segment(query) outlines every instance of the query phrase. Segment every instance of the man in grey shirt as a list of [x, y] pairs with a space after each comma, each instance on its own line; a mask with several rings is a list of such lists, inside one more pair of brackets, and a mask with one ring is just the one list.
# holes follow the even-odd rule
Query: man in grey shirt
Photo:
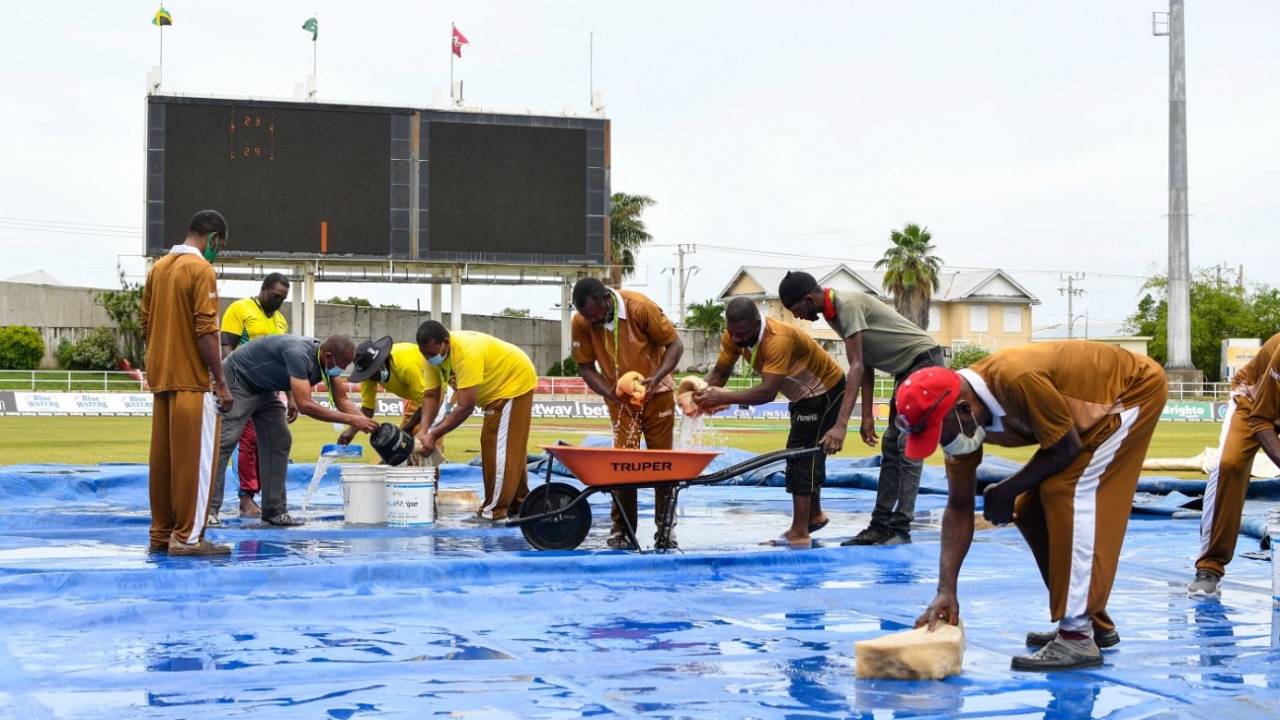
[[[242, 434], [246, 423], [251, 419], [257, 429], [263, 521], [269, 525], [289, 526], [302, 524], [287, 513], [285, 483], [292, 439], [288, 426], [301, 414], [320, 420], [349, 425], [359, 431], [374, 432], [379, 424], [363, 415], [347, 397], [346, 384], [338, 378], [353, 361], [355, 345], [346, 336], [332, 336], [322, 342], [312, 338], [288, 335], [272, 335], [262, 337], [232, 352], [223, 363], [224, 375], [234, 400], [231, 411], [223, 417], [220, 438], [220, 453], [209, 505], [208, 525], [219, 526], [217, 514], [221, 505], [228, 461]], [[322, 382], [329, 387], [333, 409], [312, 400], [312, 387]], [[288, 406], [280, 402], [280, 392], [287, 393]]]
[[[796, 317], [812, 321], [821, 314], [835, 331], [844, 339], [849, 366], [845, 395], [834, 427], [822, 437], [821, 445], [830, 454], [842, 449], [854, 403], [861, 388], [862, 404], [861, 438], [870, 446], [876, 443], [873, 406], [874, 371], [879, 370], [895, 376], [894, 397], [900, 383], [914, 371], [927, 366], [943, 364], [942, 350], [928, 333], [869, 293], [821, 288], [812, 274], [789, 271], [779, 285], [780, 300]], [[923, 463], [906, 459], [903, 453], [904, 436], [898, 426], [895, 400], [891, 397], [889, 423], [881, 445], [882, 457], [875, 508], [869, 526], [842, 545], [904, 544], [910, 542], [910, 529]]]

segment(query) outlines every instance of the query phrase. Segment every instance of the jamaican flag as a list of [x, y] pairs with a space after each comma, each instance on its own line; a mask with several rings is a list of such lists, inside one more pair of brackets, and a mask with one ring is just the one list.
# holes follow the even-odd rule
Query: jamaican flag
[[302, 26], [303, 29], [312, 33], [313, 37], [313, 42], [315, 42], [318, 36], [318, 21], [314, 16], [306, 20]]
[[162, 5], [152, 18], [152, 24], [158, 26], [169, 26], [173, 25], [173, 20], [171, 15]]

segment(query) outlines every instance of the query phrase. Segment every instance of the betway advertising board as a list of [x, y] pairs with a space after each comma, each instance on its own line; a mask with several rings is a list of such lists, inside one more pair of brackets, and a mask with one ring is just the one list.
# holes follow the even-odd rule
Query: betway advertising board
[[[84, 393], [0, 391], [0, 415], [92, 415], [109, 416], [150, 415], [152, 411], [152, 395], [148, 393]], [[601, 400], [587, 398], [579, 400], [534, 400], [532, 415], [534, 419], [608, 419], [608, 408]], [[1224, 418], [1227, 405], [1221, 402], [1167, 401], [1161, 416], [1161, 421], [1198, 422], [1221, 422]], [[733, 406], [718, 413], [717, 417], [745, 420], [785, 420], [789, 418], [788, 405], [784, 400], [748, 407]], [[403, 400], [391, 395], [379, 395], [377, 411], [378, 416], [395, 416], [403, 413]], [[875, 409], [876, 418], [882, 422], [887, 420], [887, 405], [878, 402]], [[328, 407], [328, 395], [315, 394], [312, 400]], [[859, 413], [855, 408], [853, 417], [856, 424]], [[476, 408], [475, 415], [482, 415], [481, 408]]]

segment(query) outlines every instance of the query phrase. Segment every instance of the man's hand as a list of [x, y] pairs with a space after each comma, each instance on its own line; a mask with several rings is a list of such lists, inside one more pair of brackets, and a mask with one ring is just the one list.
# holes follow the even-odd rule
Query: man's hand
[[437, 448], [438, 441], [430, 430], [423, 430], [417, 434], [415, 438], [416, 442], [421, 445], [420, 451], [423, 456], [429, 457]]
[[1014, 520], [1014, 502], [1016, 498], [1009, 493], [1006, 486], [1003, 482], [990, 485], [983, 491], [984, 504], [983, 515], [986, 520], [996, 525], [1008, 524]]
[[224, 382], [215, 384], [215, 393], [217, 397], [218, 411], [223, 414], [229, 413], [232, 408], [234, 400], [227, 385]]
[[875, 421], [873, 416], [871, 417], [863, 417], [860, 428], [860, 434], [862, 439], [865, 444], [871, 447], [875, 447], [878, 441], [878, 436], [875, 430]]
[[375, 432], [379, 428], [379, 423], [370, 418], [357, 414], [352, 414], [347, 416], [347, 423], [351, 429], [362, 432], [371, 433]]
[[286, 419], [288, 424], [292, 424], [299, 416], [299, 410], [297, 404], [291, 401], [287, 405]]
[[824, 434], [819, 443], [822, 449], [828, 454], [833, 454], [837, 453], [842, 449], [848, 430], [847, 424], [843, 424], [837, 423]]
[[915, 627], [917, 628], [927, 625], [929, 631], [934, 631], [940, 622], [945, 622], [954, 625], [958, 624], [960, 618], [958, 600], [954, 591], [939, 590], [927, 609], [915, 620]]
[[354, 439], [358, 431], [354, 428], [348, 428], [341, 433], [337, 439], [337, 443], [344, 446], [349, 445]]
[[725, 392], [721, 387], [710, 386], [694, 393], [693, 398], [696, 405], [704, 412], [709, 413], [718, 408], [728, 405], [729, 403], [723, 399]]

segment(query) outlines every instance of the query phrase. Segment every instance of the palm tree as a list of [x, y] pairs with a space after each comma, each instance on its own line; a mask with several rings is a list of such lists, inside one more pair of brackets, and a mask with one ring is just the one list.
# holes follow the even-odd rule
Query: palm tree
[[902, 231], [894, 230], [889, 234], [892, 245], [873, 267], [884, 270], [883, 283], [885, 290], [892, 294], [896, 310], [923, 329], [927, 329], [931, 295], [940, 288], [940, 271], [943, 260], [932, 254], [936, 250], [928, 230], [915, 224], [906, 224]]
[[651, 241], [652, 237], [647, 231], [642, 217], [644, 210], [656, 204], [655, 200], [645, 195], [635, 195], [620, 192], [612, 194], [609, 226], [612, 262], [616, 266], [610, 273], [614, 285], [620, 285], [622, 279], [634, 275], [636, 254], [642, 245]]
[[713, 299], [708, 299], [703, 302], [690, 305], [687, 309], [687, 313], [684, 319], [684, 327], [704, 330], [715, 333], [720, 333], [725, 329], [724, 306], [720, 303]]

